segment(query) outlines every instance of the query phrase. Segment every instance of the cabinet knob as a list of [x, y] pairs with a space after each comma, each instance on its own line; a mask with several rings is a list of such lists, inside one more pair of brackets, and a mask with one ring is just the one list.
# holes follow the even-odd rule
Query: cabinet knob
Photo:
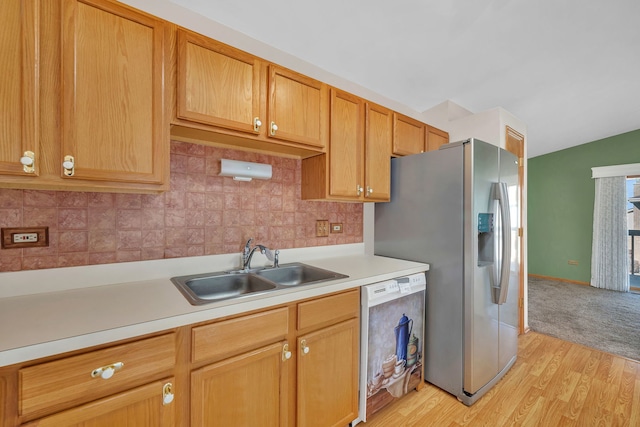
[[20, 159], [20, 162], [23, 166], [23, 171], [26, 173], [35, 173], [35, 153], [31, 151], [25, 151]]
[[300, 344], [303, 354], [307, 354], [310, 352], [310, 348], [306, 345], [306, 340], [301, 340]]
[[91, 372], [91, 378], [97, 378], [99, 377], [106, 380], [112, 377], [116, 371], [120, 370], [124, 366], [124, 362], [116, 362], [114, 364], [97, 368]]
[[167, 405], [173, 402], [174, 398], [173, 388], [172, 383], [166, 383], [163, 387], [163, 405]]
[[292, 354], [290, 350], [289, 351], [289, 346], [288, 344], [284, 344], [282, 352], [282, 361], [285, 361], [291, 358]]
[[369, 186], [367, 186], [366, 195], [369, 196], [372, 194], [373, 194], [373, 189]]
[[259, 132], [260, 128], [262, 125], [262, 124], [261, 120], [257, 117], [255, 117], [253, 123], [255, 132]]
[[363, 187], [358, 184], [356, 187], [357, 195], [358, 196], [360, 196], [363, 192]]
[[275, 135], [277, 130], [278, 130], [278, 127], [275, 122], [272, 121], [270, 127], [270, 133], [273, 137]]
[[62, 165], [63, 169], [63, 174], [66, 176], [73, 176], [74, 174], [74, 168], [75, 164], [74, 157], [67, 154], [64, 158]]

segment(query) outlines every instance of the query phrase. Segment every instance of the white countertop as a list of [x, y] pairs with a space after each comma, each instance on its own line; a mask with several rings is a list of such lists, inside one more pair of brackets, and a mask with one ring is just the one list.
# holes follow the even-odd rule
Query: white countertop
[[[0, 273], [0, 367], [60, 353], [115, 341], [217, 318], [339, 291], [428, 270], [427, 264], [361, 254], [356, 246], [344, 245], [324, 252], [317, 250], [305, 251], [297, 250], [298, 257], [280, 257], [283, 264], [296, 261], [348, 275], [348, 278], [276, 291], [261, 295], [245, 297], [196, 306], [190, 304], [170, 280], [172, 276], [224, 270], [229, 268], [229, 259], [217, 257], [213, 265], [207, 257], [207, 264], [194, 268], [191, 260], [166, 260], [168, 272], [159, 267], [157, 262], [130, 263], [125, 267], [120, 265], [81, 267], [69, 269], [53, 269], [46, 272]], [[103, 283], [118, 277], [118, 272], [135, 266], [135, 281]], [[14, 290], [16, 281], [22, 282], [25, 292], [20, 294]], [[47, 282], [42, 288], [45, 292], [34, 290], [38, 280]], [[155, 273], [148, 272], [149, 280], [138, 280], [150, 267]], [[87, 278], [98, 273], [93, 281]], [[165, 277], [156, 277], [164, 273], [170, 273]], [[7, 286], [3, 295], [2, 286]], [[185, 273], [185, 268], [193, 271]]]

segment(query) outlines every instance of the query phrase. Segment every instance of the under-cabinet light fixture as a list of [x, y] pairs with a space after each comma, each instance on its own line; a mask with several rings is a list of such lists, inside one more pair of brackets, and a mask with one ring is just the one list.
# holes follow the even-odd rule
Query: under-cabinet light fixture
[[220, 176], [232, 176], [234, 180], [241, 181], [250, 181], [254, 178], [259, 179], [270, 179], [272, 176], [272, 166], [268, 164], [238, 161], [225, 159], [221, 159], [221, 167]]

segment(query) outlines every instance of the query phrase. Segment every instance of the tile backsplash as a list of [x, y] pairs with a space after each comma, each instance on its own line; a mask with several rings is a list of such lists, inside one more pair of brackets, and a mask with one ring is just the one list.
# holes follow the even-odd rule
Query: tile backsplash
[[[171, 191], [155, 195], [0, 189], [0, 227], [49, 226], [49, 247], [14, 249], [0, 249], [0, 271], [14, 271], [241, 252], [245, 240], [252, 236], [255, 242], [274, 249], [280, 249], [363, 242], [362, 204], [307, 201], [300, 200], [301, 160], [171, 141]], [[221, 158], [272, 164], [273, 179], [242, 182], [218, 176]], [[320, 219], [343, 223], [343, 233], [320, 238], [315, 237], [315, 222]]]

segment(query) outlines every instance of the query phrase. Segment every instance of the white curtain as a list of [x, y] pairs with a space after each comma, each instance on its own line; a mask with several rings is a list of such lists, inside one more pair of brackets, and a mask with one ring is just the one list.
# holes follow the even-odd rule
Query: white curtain
[[625, 292], [629, 292], [629, 279], [627, 239], [628, 235], [626, 212], [627, 199], [626, 192], [626, 177], [622, 176], [595, 178], [596, 184], [594, 210], [591, 279], [591, 286]]

